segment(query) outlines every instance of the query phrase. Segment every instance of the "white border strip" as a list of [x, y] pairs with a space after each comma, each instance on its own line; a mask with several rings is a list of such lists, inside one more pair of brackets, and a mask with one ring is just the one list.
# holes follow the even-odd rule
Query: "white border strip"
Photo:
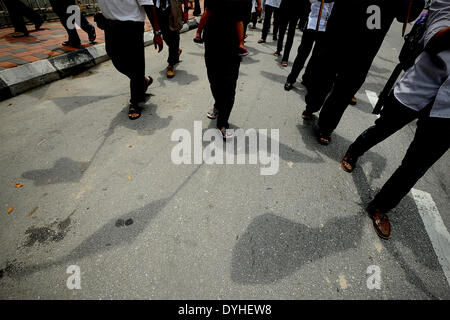
[[416, 203], [420, 215], [423, 221], [426, 230], [430, 239], [439, 262], [447, 279], [447, 283], [450, 285], [450, 235], [444, 224], [434, 201], [429, 193], [412, 188], [411, 192]]

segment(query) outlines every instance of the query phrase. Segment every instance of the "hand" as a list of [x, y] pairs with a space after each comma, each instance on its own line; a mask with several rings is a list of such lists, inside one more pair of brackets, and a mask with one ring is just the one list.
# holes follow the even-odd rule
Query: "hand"
[[159, 47], [158, 53], [162, 51], [163, 49], [163, 40], [160, 35], [155, 35], [153, 41], [154, 41], [154, 45], [155, 49], [158, 49]]

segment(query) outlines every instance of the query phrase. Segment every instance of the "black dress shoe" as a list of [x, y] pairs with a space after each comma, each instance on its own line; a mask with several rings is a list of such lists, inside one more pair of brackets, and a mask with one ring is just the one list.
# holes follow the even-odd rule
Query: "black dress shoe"
[[47, 17], [45, 14], [41, 16], [39, 21], [36, 23], [35, 24], [35, 30], [40, 30]]
[[81, 43], [75, 43], [68, 41], [66, 41], [62, 43], [62, 46], [64, 46], [76, 48], [78, 49], [81, 48]]
[[293, 87], [293, 83], [287, 82], [286, 82], [284, 86], [284, 88], [286, 91], [290, 91]]

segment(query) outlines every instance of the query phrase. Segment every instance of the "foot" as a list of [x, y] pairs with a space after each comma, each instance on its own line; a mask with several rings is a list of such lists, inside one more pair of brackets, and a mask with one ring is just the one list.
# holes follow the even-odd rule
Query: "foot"
[[313, 119], [313, 113], [312, 113], [309, 111], [305, 109], [302, 114], [302, 118], [305, 120], [309, 121]]
[[148, 76], [146, 77], [145, 78], [145, 86], [144, 93], [146, 93], [149, 87], [153, 82], [153, 78], [149, 76]]
[[27, 32], [15, 32], [11, 34], [11, 37], [15, 38], [19, 38], [29, 36], [29, 33]]
[[128, 116], [130, 120], [134, 120], [138, 119], [141, 115], [141, 108], [137, 106], [133, 105], [130, 105], [129, 109]]
[[45, 14], [43, 15], [42, 15], [40, 20], [36, 23], [35, 24], [35, 29], [36, 31], [41, 30], [41, 26], [42, 26], [47, 17]]
[[392, 228], [388, 217], [387, 214], [376, 208], [376, 207], [372, 201], [368, 206], [367, 210], [371, 219], [372, 219], [375, 231], [379, 237], [386, 240], [390, 239], [391, 236]]
[[81, 48], [81, 43], [73, 43], [69, 41], [66, 41], [62, 43], [62, 46], [64, 46], [76, 48], [79, 49], [77, 48]]
[[350, 102], [350, 105], [356, 105], [357, 104], [357, 100], [356, 97], [353, 97]]
[[174, 77], [175, 75], [174, 67], [169, 65], [167, 68], [166, 74], [169, 79]]
[[280, 56], [281, 53], [278, 51], [276, 51], [273, 55], [277, 57]]
[[211, 119], [212, 120], [218, 119], [217, 118], [218, 114], [218, 110], [214, 107], [208, 111], [207, 114], [207, 118]]
[[256, 29], [256, 26], [254, 24], [252, 27], [251, 25], [251, 29]]
[[233, 130], [228, 129], [224, 127], [220, 129], [222, 135], [224, 140], [227, 139], [233, 138], [234, 137], [234, 133]]
[[343, 170], [350, 173], [353, 172], [356, 166], [356, 163], [358, 159], [357, 157], [353, 157], [347, 150], [347, 152], [341, 162], [341, 163]]
[[293, 87], [293, 83], [287, 82], [286, 82], [284, 86], [284, 88], [286, 91], [290, 91]]
[[287, 67], [288, 66], [288, 62], [286, 61], [282, 61], [281, 65], [284, 67]]
[[94, 26], [91, 26], [91, 30], [88, 32], [89, 42], [91, 43], [95, 43], [96, 37], [96, 31]]
[[258, 42], [259, 44], [266, 43], [266, 40], [265, 39], [262, 39], [258, 40]]
[[321, 145], [325, 145], [326, 146], [330, 144], [331, 142], [331, 135], [326, 134], [320, 131], [319, 130], [318, 141]]

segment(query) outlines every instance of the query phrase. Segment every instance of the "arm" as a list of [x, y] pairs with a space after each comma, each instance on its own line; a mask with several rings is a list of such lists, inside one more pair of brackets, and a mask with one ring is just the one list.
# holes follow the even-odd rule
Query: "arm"
[[445, 50], [450, 49], [450, 27], [448, 27], [441, 30], [434, 35], [428, 43], [425, 48], [426, 51], [431, 54], [435, 55]]
[[143, 5], [144, 9], [148, 17], [153, 28], [154, 32], [158, 33], [154, 35], [154, 43], [155, 49], [159, 48], [158, 52], [161, 52], [163, 49], [163, 41], [161, 37], [161, 33], [158, 22], [156, 11], [156, 9], [154, 5]]
[[189, 18], [189, 11], [188, 0], [184, 0], [184, 18], [185, 22], [187, 22]]
[[242, 21], [238, 21], [237, 23], [236, 21], [236, 29], [238, 34], [239, 40], [239, 47], [245, 50], [244, 39], [245, 34], [244, 33], [244, 25]]
[[205, 8], [204, 12], [199, 23], [198, 30], [197, 28], [196, 38], [200, 39], [201, 38], [201, 34], [204, 28], [210, 17], [211, 13], [208, 8]]

